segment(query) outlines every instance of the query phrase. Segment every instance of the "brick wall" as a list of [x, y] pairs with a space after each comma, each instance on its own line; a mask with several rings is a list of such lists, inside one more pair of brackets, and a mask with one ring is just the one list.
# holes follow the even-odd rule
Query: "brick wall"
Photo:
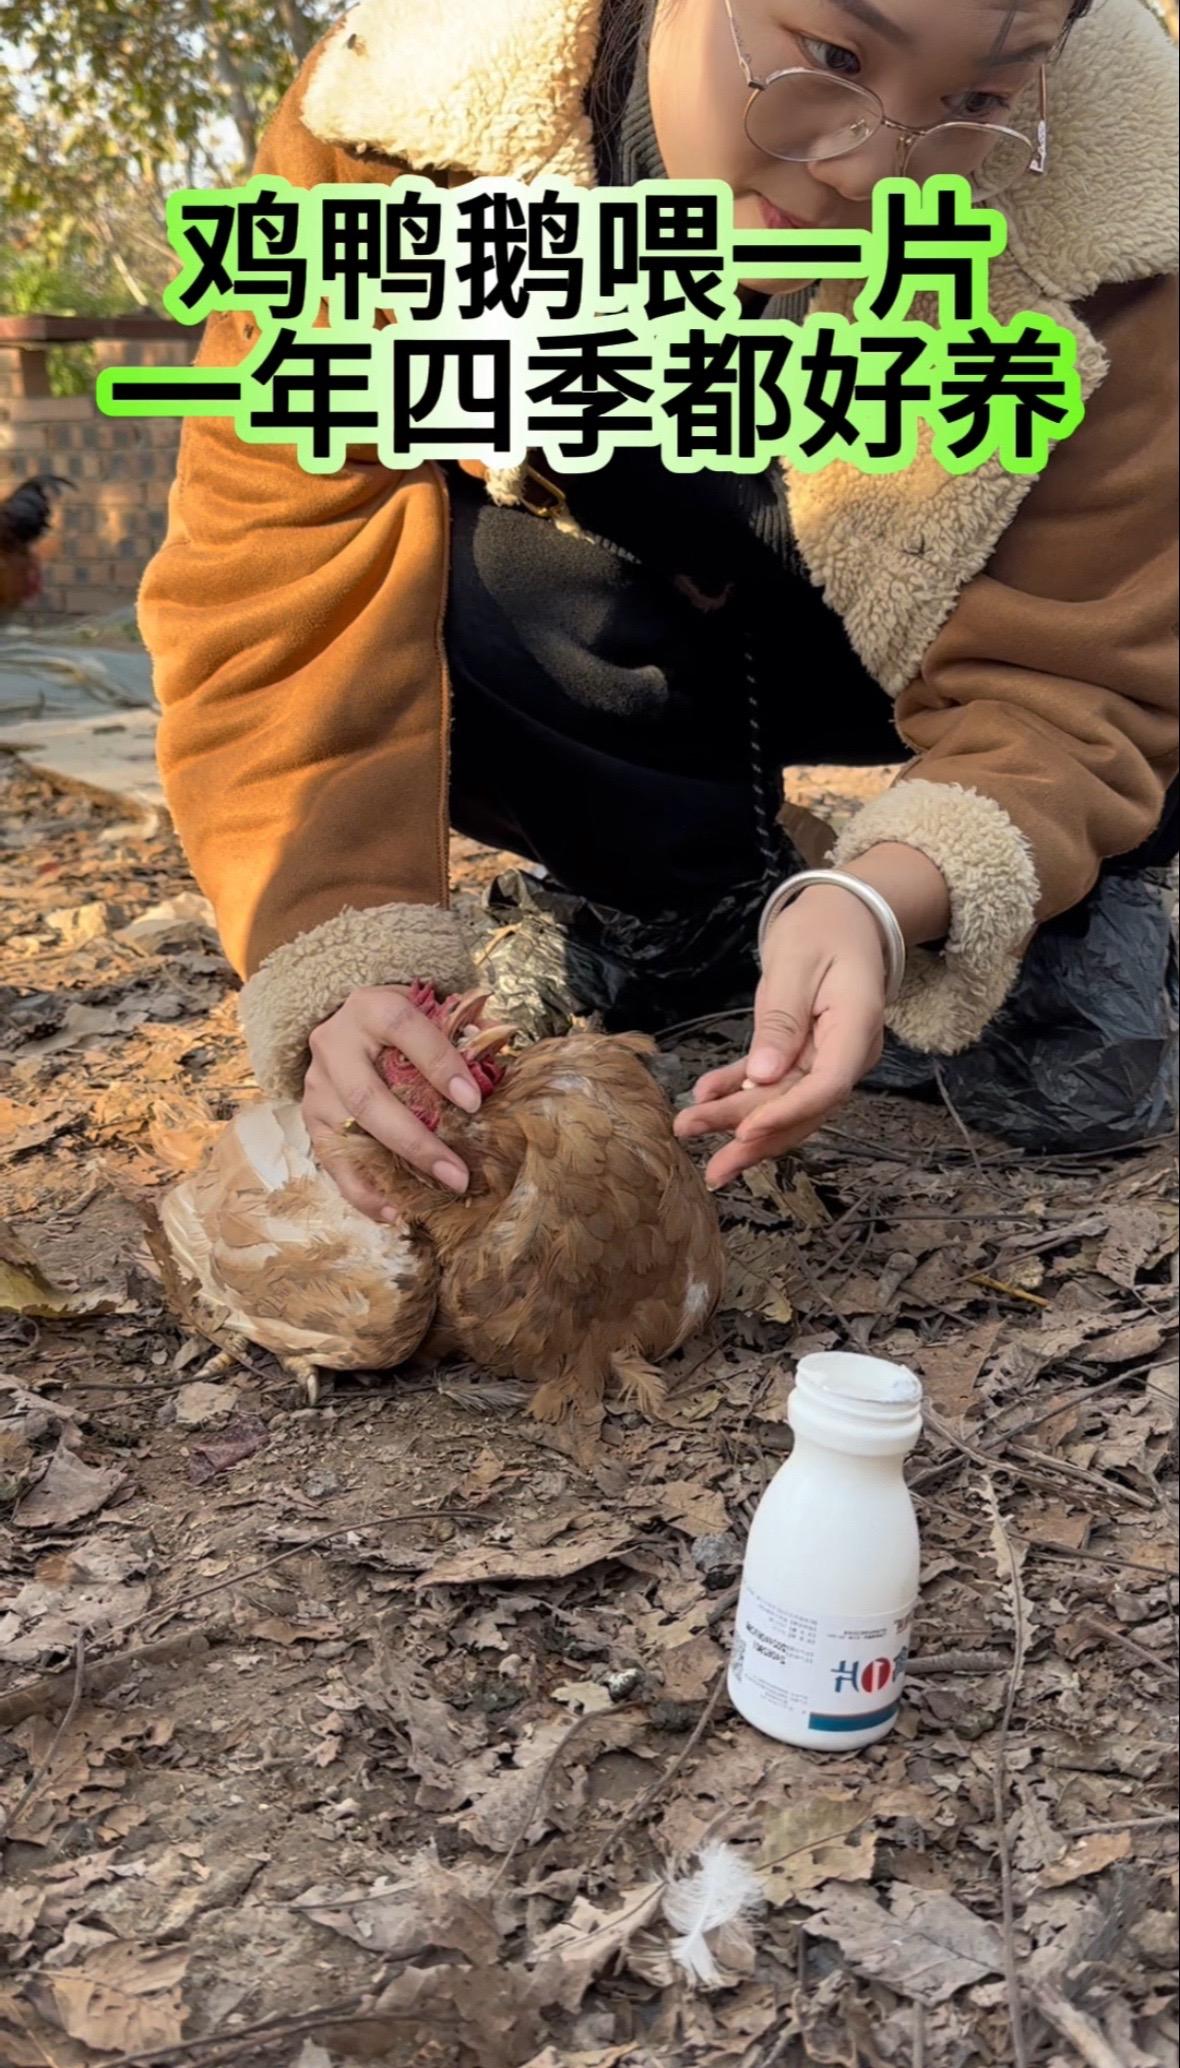
[[[134, 600], [143, 569], [164, 536], [169, 489], [175, 472], [180, 427], [179, 420], [107, 418], [99, 413], [90, 397], [57, 398], [27, 391], [45, 385], [35, 353], [0, 344], [0, 496], [31, 473], [56, 472], [69, 476], [77, 485], [60, 499], [52, 532], [37, 550], [44, 570], [44, 591], [36, 607], [38, 614], [91, 613], [110, 610]], [[198, 329], [173, 341], [95, 342], [91, 348], [97, 366], [189, 364], [201, 337]]]

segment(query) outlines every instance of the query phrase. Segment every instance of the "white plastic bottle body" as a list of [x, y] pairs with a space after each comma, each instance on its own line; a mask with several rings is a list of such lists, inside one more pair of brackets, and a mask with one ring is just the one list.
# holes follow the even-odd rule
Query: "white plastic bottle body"
[[[765, 1491], [751, 1527], [736, 1618], [728, 1687], [735, 1707], [756, 1728], [785, 1742], [812, 1749], [847, 1752], [873, 1743], [891, 1728], [898, 1710], [918, 1589], [920, 1550], [916, 1518], [901, 1466], [918, 1428], [911, 1395], [910, 1426], [894, 1439], [887, 1428], [844, 1432], [838, 1425], [841, 1402], [829, 1397], [815, 1407], [797, 1391], [788, 1412], [797, 1432], [791, 1456]], [[877, 1360], [835, 1357], [807, 1360], [811, 1367], [826, 1365], [825, 1382], [833, 1386], [831, 1367], [874, 1366], [889, 1373]], [[843, 1440], [870, 1445], [876, 1456], [833, 1446]], [[828, 1441], [805, 1432], [810, 1420]], [[921, 1396], [917, 1381], [907, 1372], [902, 1376]]]

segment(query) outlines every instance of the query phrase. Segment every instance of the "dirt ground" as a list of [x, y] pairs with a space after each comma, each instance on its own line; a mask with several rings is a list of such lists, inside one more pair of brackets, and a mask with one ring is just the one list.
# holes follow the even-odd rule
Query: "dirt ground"
[[[49, 783], [0, 756], [4, 860], [0, 1127], [7, 1240], [0, 1258], [0, 1815], [0, 2059], [15, 2068], [131, 2063], [340, 2068], [372, 2059], [417, 2068], [975, 2068], [1152, 2068], [1175, 2061], [1176, 1239], [1171, 1144], [1114, 1157], [1030, 1158], [963, 1131], [943, 1107], [862, 1095], [800, 1155], [733, 1188], [722, 1202], [732, 1274], [723, 1312], [673, 1365], [666, 1421], [612, 1412], [589, 1470], [523, 1412], [520, 1392], [462, 1366], [345, 1379], [313, 1410], [263, 1352], [245, 1369], [169, 1313], [143, 1235], [136, 1195], [163, 1183], [180, 1094], [197, 1092], [223, 1116], [249, 1087], [230, 978], [168, 827]], [[762, 1740], [729, 1709], [722, 1674], [744, 1534], [762, 1489], [790, 1446], [784, 1408], [794, 1358], [815, 1346], [859, 1346], [915, 1365], [928, 1387], [928, 1429], [910, 1470], [923, 1533], [924, 1575], [914, 1666], [896, 1731], [868, 1753], [816, 1757]], [[715, 1977], [694, 1989], [672, 1954], [665, 1889], [711, 1840], [731, 1844], [760, 1875], [763, 1903], [714, 1943]], [[681, 1092], [737, 1038], [734, 1025], [665, 1040], [666, 1073]], [[472, 896], [495, 864], [465, 848], [462, 880]]]

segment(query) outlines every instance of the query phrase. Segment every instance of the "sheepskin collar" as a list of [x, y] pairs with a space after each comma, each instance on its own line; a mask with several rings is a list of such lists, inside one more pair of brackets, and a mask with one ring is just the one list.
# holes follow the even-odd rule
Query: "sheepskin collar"
[[[306, 92], [302, 118], [316, 137], [356, 153], [374, 150], [414, 168], [527, 179], [559, 175], [586, 186], [596, 178], [593, 144], [584, 104], [597, 46], [602, 0], [444, 0], [360, 0], [327, 40]], [[1050, 170], [1043, 180], [1026, 180], [1011, 199], [1011, 251], [1031, 279], [1056, 298], [1078, 300], [1104, 281], [1140, 278], [1176, 267], [1176, 53], [1144, 0], [1104, 0], [1073, 32], [1050, 76]]]
[[[595, 153], [584, 103], [595, 57], [603, 0], [445, 0], [441, 34], [439, 0], [362, 0], [323, 47], [306, 91], [302, 119], [320, 139], [358, 154], [375, 150], [418, 171], [530, 179], [561, 175], [582, 186], [595, 183]], [[1106, 355], [1079, 306], [1098, 286], [1174, 271], [1177, 263], [1176, 51], [1144, 0], [1101, 0], [1073, 32], [1051, 75], [1049, 172], [1023, 182], [1010, 198], [1008, 248], [991, 266], [989, 305], [998, 322], [1037, 308], [1073, 331], [1081, 392], [1088, 400], [1106, 373]], [[862, 474], [838, 460], [812, 473], [784, 469], [794, 538], [809, 573], [837, 613], [866, 668], [892, 696], [913, 679], [931, 642], [1014, 518], [1035, 477], [1006, 472], [994, 453], [974, 472], [951, 476], [934, 460], [925, 428], [912, 464], [895, 474]], [[851, 314], [860, 283], [832, 281], [817, 290], [815, 308]], [[520, 499], [519, 470], [508, 469], [488, 483], [496, 501]], [[912, 316], [938, 323], [933, 297], [916, 297]]]

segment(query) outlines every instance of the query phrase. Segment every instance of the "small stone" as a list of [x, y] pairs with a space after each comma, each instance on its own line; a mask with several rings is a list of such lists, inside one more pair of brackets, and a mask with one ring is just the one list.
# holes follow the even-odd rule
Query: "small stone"
[[692, 1546], [692, 1558], [698, 1569], [707, 1574], [736, 1572], [742, 1563], [742, 1552], [740, 1543], [731, 1531], [706, 1535], [694, 1539]]

